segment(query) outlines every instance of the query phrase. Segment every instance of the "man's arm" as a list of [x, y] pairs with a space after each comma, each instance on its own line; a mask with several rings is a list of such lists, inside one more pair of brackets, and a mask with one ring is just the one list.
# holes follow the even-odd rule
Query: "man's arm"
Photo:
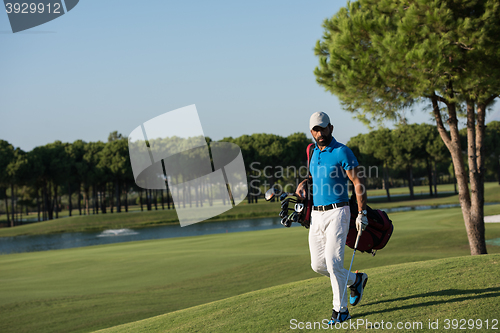
[[359, 177], [360, 173], [359, 167], [354, 167], [353, 169], [347, 170], [346, 171], [347, 174], [349, 178], [352, 182], [354, 186], [354, 192], [355, 190], [358, 206], [358, 212], [362, 212], [361, 211], [366, 209], [367, 197], [365, 185], [364, 186], [365, 181], [364, 177]]

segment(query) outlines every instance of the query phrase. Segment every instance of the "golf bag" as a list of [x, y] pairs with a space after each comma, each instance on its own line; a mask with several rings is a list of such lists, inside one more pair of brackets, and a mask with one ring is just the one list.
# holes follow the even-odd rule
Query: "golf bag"
[[[304, 202], [305, 208], [305, 213], [303, 218], [301, 224], [307, 228], [309, 228], [310, 224], [311, 214], [313, 205], [312, 192], [312, 182], [308, 180], [307, 184], [306, 195], [306, 199]], [[307, 174], [309, 177], [310, 173], [309, 168], [313, 150], [314, 148], [314, 143], [310, 143], [307, 148], [307, 168], [308, 172]]]
[[[368, 225], [361, 235], [358, 245], [357, 251], [372, 253], [375, 256], [376, 251], [385, 247], [393, 232], [393, 226], [392, 222], [384, 211], [373, 209], [366, 205]], [[356, 224], [355, 224], [358, 213], [358, 207], [355, 194], [353, 193], [349, 201], [349, 205], [351, 212], [351, 217], [348, 235], [347, 234], [346, 245], [354, 249], [354, 247], [357, 235]]]

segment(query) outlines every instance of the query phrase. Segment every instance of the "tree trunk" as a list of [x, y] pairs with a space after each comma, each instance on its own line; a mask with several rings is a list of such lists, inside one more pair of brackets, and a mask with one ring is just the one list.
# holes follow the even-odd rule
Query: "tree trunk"
[[408, 185], [410, 193], [410, 197], [413, 201], [414, 197], [413, 179], [413, 169], [412, 164], [409, 164], [407, 168], [408, 168], [408, 178], [409, 182]]
[[[249, 190], [249, 192], [247, 196], [247, 203], [250, 204], [253, 202], [253, 189], [250, 181], [247, 181], [247, 187]], [[247, 174], [247, 180], [253, 178], [251, 174]], [[298, 183], [298, 179], [297, 182], [295, 183]]]
[[39, 189], [37, 186], [36, 191], [36, 197], [37, 213], [37, 221], [40, 222], [40, 206], [39, 193]]
[[161, 192], [161, 202], [162, 210], [163, 210], [165, 209], [164, 204], [164, 190], [160, 190]]
[[183, 197], [183, 208], [187, 207], [186, 206], [187, 196], [186, 189], [186, 185], [184, 181], [183, 184], [183, 193], [182, 191]]
[[89, 188], [88, 186], [84, 188], [84, 193], [85, 209], [87, 217], [89, 214], [90, 216], [89, 196]]
[[42, 220], [45, 221], [47, 218], [47, 214], [48, 210], [46, 198], [46, 183], [44, 183], [42, 190], [43, 209], [43, 216]]
[[469, 220], [466, 226], [471, 252], [472, 255], [487, 254], [485, 239], [484, 214], [484, 165], [483, 152], [485, 112], [486, 106], [482, 107], [478, 105], [477, 116], [477, 125], [475, 117], [475, 104], [471, 101], [467, 101], [467, 129], [469, 175], [471, 190], [471, 206], [469, 214]]
[[124, 190], [125, 194], [125, 211], [128, 212], [128, 187], [126, 183], [125, 184], [125, 192]]
[[[474, 255], [486, 253], [486, 248], [484, 236], [484, 229], [483, 208], [482, 203], [484, 203], [484, 184], [481, 184], [482, 176], [478, 168], [478, 162], [482, 163], [482, 158], [477, 159], [476, 154], [482, 150], [482, 141], [484, 137], [484, 114], [478, 117], [478, 136], [483, 136], [483, 138], [476, 136], [474, 106], [472, 102], [467, 102], [467, 126], [468, 150], [469, 174], [471, 178], [471, 188], [473, 199], [472, 201], [468, 186], [468, 180], [462, 156], [462, 152], [458, 128], [458, 122], [456, 112], [456, 105], [453, 103], [447, 103], [449, 116], [448, 121], [451, 137], [449, 137], [443, 124], [438, 104], [437, 105], [437, 98], [432, 98], [434, 115], [440, 135], [451, 154], [458, 187], [459, 198], [470, 247], [471, 255]], [[481, 146], [477, 147], [476, 140], [477, 140]]]
[[151, 204], [150, 195], [150, 191], [151, 190], [147, 189], [145, 191], [145, 200], [146, 210], [149, 211], [151, 210]]
[[96, 184], [95, 184], [92, 186], [93, 190], [93, 205], [96, 216], [97, 215], [99, 214], [99, 207], [98, 192], [98, 188]]
[[7, 192], [7, 188], [5, 188], [4, 191], [4, 195], [5, 211], [7, 219], [7, 225], [10, 226], [11, 226], [10, 219], [10, 215], [8, 207], [8, 201]]
[[429, 187], [429, 193], [432, 198], [433, 195], [433, 185], [432, 168], [431, 163], [427, 157], [426, 160], [426, 166], [428, 175]]
[[48, 212], [47, 210], [48, 216], [48, 220], [52, 220], [53, 218], [54, 205], [52, 200], [51, 197], [52, 192], [49, 193], [49, 187], [47, 187], [47, 190], [45, 194], [47, 199], [46, 202], [47, 202], [47, 206]]
[[386, 191], [387, 198], [389, 202], [391, 201], [390, 190], [390, 185], [388, 177], [388, 172], [386, 164], [384, 163], [383, 167], [384, 181], [384, 187]]
[[203, 207], [203, 194], [202, 189], [200, 185], [201, 184], [197, 184], [196, 189], [196, 195], [197, 195], [200, 207]]
[[500, 156], [498, 156], [497, 161], [497, 172], [498, 182], [500, 186]]
[[437, 163], [435, 160], [433, 166], [434, 168], [433, 175], [434, 193], [435, 197], [438, 197], [437, 186]]
[[157, 190], [154, 190], [154, 200], [155, 210], [158, 210], [157, 195]]
[[167, 209], [171, 209], [170, 205], [171, 201], [171, 197], [172, 198], [170, 193], [168, 183], [167, 186], [166, 195], [167, 205]]
[[67, 182], [68, 190], [68, 197], [69, 201], [68, 205], [69, 215], [71, 218], [72, 214], [72, 194], [71, 189], [70, 182]]
[[14, 227], [15, 223], [15, 215], [14, 202], [15, 198], [14, 185], [15, 184], [11, 183], [11, 210], [12, 216], [11, 223], [11, 227]]
[[82, 215], [81, 202], [81, 185], [79, 182], [78, 187], [78, 207], [80, 217]]
[[56, 219], [58, 218], [59, 206], [57, 196], [57, 185], [55, 185], [54, 188], [54, 204]]
[[139, 198], [141, 211], [143, 211], [143, 191], [141, 188], [140, 193], [140, 194]]
[[113, 213], [114, 213], [114, 204], [113, 199], [114, 197], [112, 193], [112, 187], [110, 191], [108, 184], [107, 186], [106, 184], [106, 189], [108, 193], [109, 202], [110, 212]]
[[119, 213], [121, 212], [120, 188], [120, 184], [117, 180], [115, 183], [115, 187], [116, 203], [116, 212]]
[[458, 194], [457, 187], [457, 180], [455, 174], [453, 175], [454, 187], [454, 193], [457, 194]]
[[105, 194], [105, 187], [104, 189], [101, 183], [100, 190], [100, 205], [102, 214], [106, 214], [107, 210], [106, 212]]
[[207, 197], [208, 199], [209, 206], [213, 206], [213, 188], [212, 184], [206, 184]]

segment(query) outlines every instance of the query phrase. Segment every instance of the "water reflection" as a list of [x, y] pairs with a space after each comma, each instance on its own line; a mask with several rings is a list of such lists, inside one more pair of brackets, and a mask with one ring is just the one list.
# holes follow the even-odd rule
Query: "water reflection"
[[[170, 225], [136, 229], [118, 229], [95, 232], [51, 234], [45, 235], [6, 237], [0, 238], [0, 254], [20, 253], [61, 249], [134, 241], [193, 236], [222, 233], [272, 229], [282, 227], [280, 223], [280, 217], [274, 218], [265, 218], [230, 221], [225, 221], [201, 223], [195, 224], [181, 228], [180, 225]], [[296, 222], [293, 226], [300, 226]]]
[[[437, 209], [450, 208], [454, 208], [461, 207], [461, 205], [459, 204], [443, 204], [441, 205], [426, 205], [416, 206], [406, 207], [384, 208], [380, 208], [380, 210], [382, 210], [386, 212], [387, 213], [399, 212], [414, 211], [424, 210]], [[500, 204], [499, 202], [493, 202], [489, 203], [485, 203], [484, 206], [491, 205], [495, 205]]]
[[[0, 254], [4, 254], [41, 251], [71, 248], [115, 243], [132, 241], [156, 239], [195, 236], [211, 234], [248, 231], [282, 228], [279, 217], [274, 218], [264, 218], [229, 221], [210, 222], [193, 224], [182, 228], [178, 225], [172, 225], [135, 229], [115, 229], [96, 232], [52, 234], [46, 235], [26, 236], [6, 237], [0, 238]], [[388, 213], [410, 211], [460, 207], [460, 204], [444, 204], [442, 205], [407, 207], [401, 207], [386, 209], [381, 209]], [[494, 203], [485, 203], [485, 205], [495, 205], [500, 203], [496, 202]], [[293, 223], [293, 228], [301, 225], [297, 223]]]

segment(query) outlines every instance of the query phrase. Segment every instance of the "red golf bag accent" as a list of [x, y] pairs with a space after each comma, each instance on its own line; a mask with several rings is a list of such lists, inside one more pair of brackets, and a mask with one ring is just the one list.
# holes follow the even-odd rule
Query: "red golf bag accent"
[[[306, 210], [303, 225], [307, 228], [309, 228], [313, 204], [311, 182], [308, 182], [307, 189], [307, 196], [305, 204]], [[307, 148], [306, 153], [307, 151], [307, 163], [308, 177], [310, 174], [309, 168], [310, 166], [310, 162], [315, 143], [310, 143]]]
[[[357, 250], [363, 252], [368, 252], [374, 254], [375, 250], [379, 250], [385, 247], [391, 236], [394, 228], [392, 222], [384, 211], [371, 209], [368, 205], [366, 208], [367, 211], [368, 225], [362, 234], [359, 241]], [[358, 207], [354, 193], [349, 201], [351, 213], [351, 217], [349, 230], [346, 241], [346, 245], [354, 249], [357, 233], [355, 223], [358, 213]]]

